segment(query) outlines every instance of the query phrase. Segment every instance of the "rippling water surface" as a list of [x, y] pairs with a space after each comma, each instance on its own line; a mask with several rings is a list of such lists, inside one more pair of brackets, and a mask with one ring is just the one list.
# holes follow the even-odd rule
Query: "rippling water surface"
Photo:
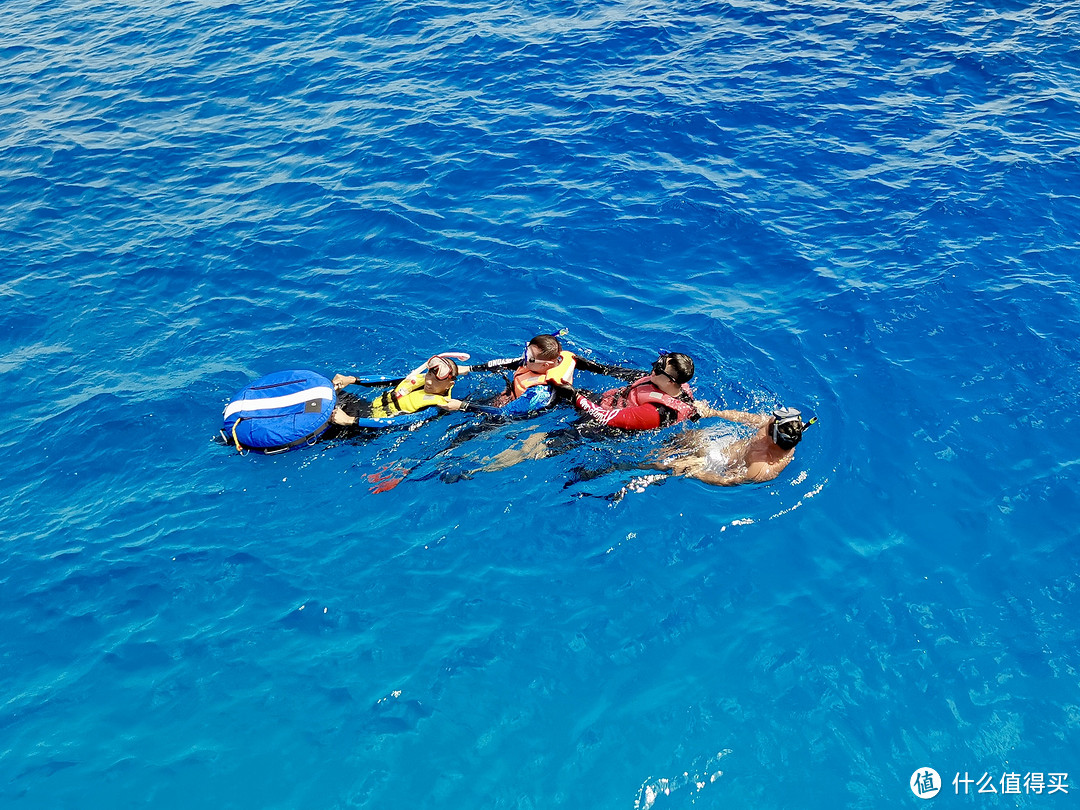
[[[1078, 388], [1080, 12], [1069, 4], [557, 2], [12, 2], [0, 19], [0, 380], [11, 412], [3, 439], [0, 585], [0, 802], [7, 808], [705, 807], [880, 808], [916, 801], [907, 784], [916, 767], [933, 766], [948, 782], [938, 802], [957, 805], [952, 774], [1073, 772], [1071, 793], [1008, 796], [1011, 807], [1067, 807], [1080, 791]], [[531, 334], [565, 328], [569, 347], [596, 360], [645, 367], [662, 347], [695, 356], [699, 396], [739, 409], [798, 403], [820, 415], [786, 474], [771, 484], [725, 489], [633, 471], [581, 476], [655, 451], [670, 435], [588, 442], [498, 471], [477, 471], [498, 452], [574, 420], [566, 409], [460, 441], [473, 416], [453, 415], [365, 442], [335, 442], [273, 458], [241, 457], [213, 441], [223, 403], [251, 378], [285, 367], [393, 375], [446, 348], [483, 358], [516, 355]]]

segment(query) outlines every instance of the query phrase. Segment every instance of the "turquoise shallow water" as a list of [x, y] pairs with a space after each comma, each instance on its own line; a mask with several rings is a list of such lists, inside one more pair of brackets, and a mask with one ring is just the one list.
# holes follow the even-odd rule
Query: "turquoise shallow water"
[[[953, 774], [1079, 773], [1077, 436], [1078, 13], [1067, 5], [674, 3], [11, 3], [0, 21], [4, 109], [0, 121], [0, 380], [12, 413], [3, 440], [0, 565], [0, 802], [10, 808], [690, 807], [875, 808], [920, 804], [907, 785], [915, 768], [935, 767], [948, 783], [936, 803], [1071, 807], [1080, 792], [956, 797]], [[573, 470], [634, 461], [669, 436], [594, 441], [496, 472], [474, 472], [502, 449], [574, 420], [564, 409], [453, 444], [474, 417], [453, 414], [408, 431], [265, 458], [240, 457], [213, 440], [222, 406], [248, 379], [286, 367], [393, 374], [450, 347], [484, 358], [516, 355], [532, 333], [563, 328], [572, 349], [598, 360], [645, 367], [662, 347], [694, 355], [700, 396], [741, 409], [799, 403], [819, 413], [791, 468], [773, 484], [727, 489], [629, 471], [577, 482]], [[409, 469], [402, 484], [380, 493], [371, 477]]]

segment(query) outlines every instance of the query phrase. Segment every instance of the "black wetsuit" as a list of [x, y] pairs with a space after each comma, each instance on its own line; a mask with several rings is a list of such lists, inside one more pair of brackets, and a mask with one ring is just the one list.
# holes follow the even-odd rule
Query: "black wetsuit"
[[[575, 370], [585, 371], [632, 381], [641, 376], [644, 372], [615, 365], [601, 364], [574, 354]], [[523, 363], [520, 358], [495, 361], [482, 365], [483, 368], [494, 370], [505, 370], [518, 367]]]

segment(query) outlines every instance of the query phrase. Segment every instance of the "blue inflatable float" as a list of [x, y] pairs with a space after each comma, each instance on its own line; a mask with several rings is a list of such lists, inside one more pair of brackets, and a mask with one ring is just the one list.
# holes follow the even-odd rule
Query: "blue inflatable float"
[[264, 454], [281, 453], [296, 447], [314, 443], [327, 428], [337, 401], [336, 393], [330, 380], [314, 372], [302, 370], [285, 370], [262, 377], [239, 391], [225, 407], [221, 432], [225, 441], [236, 446], [238, 450], [248, 450]]

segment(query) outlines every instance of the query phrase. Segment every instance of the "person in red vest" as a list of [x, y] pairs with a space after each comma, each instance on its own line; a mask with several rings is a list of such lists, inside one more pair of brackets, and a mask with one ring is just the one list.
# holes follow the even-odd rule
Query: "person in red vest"
[[595, 403], [584, 394], [563, 386], [572, 396], [575, 406], [587, 416], [605, 426], [631, 430], [655, 429], [688, 420], [696, 420], [700, 416], [688, 383], [694, 374], [694, 362], [687, 354], [675, 352], [661, 354], [653, 364], [651, 373], [640, 377], [625, 387], [607, 391], [601, 397], [600, 403]]
[[[695, 403], [692, 392], [687, 383], [694, 375], [693, 359], [683, 353], [663, 353], [653, 364], [651, 373], [606, 367], [609, 375], [613, 370], [633, 381], [621, 388], [612, 389], [601, 395], [601, 402], [597, 404], [569, 384], [552, 382], [563, 395], [569, 398], [586, 417], [604, 426], [633, 431], [655, 429], [687, 420], [695, 420], [712, 410], [702, 403]], [[576, 443], [583, 436], [577, 427], [551, 433], [538, 433], [526, 438], [520, 447], [506, 449], [490, 460], [483, 469], [487, 471], [504, 469], [525, 459], [546, 457]]]

